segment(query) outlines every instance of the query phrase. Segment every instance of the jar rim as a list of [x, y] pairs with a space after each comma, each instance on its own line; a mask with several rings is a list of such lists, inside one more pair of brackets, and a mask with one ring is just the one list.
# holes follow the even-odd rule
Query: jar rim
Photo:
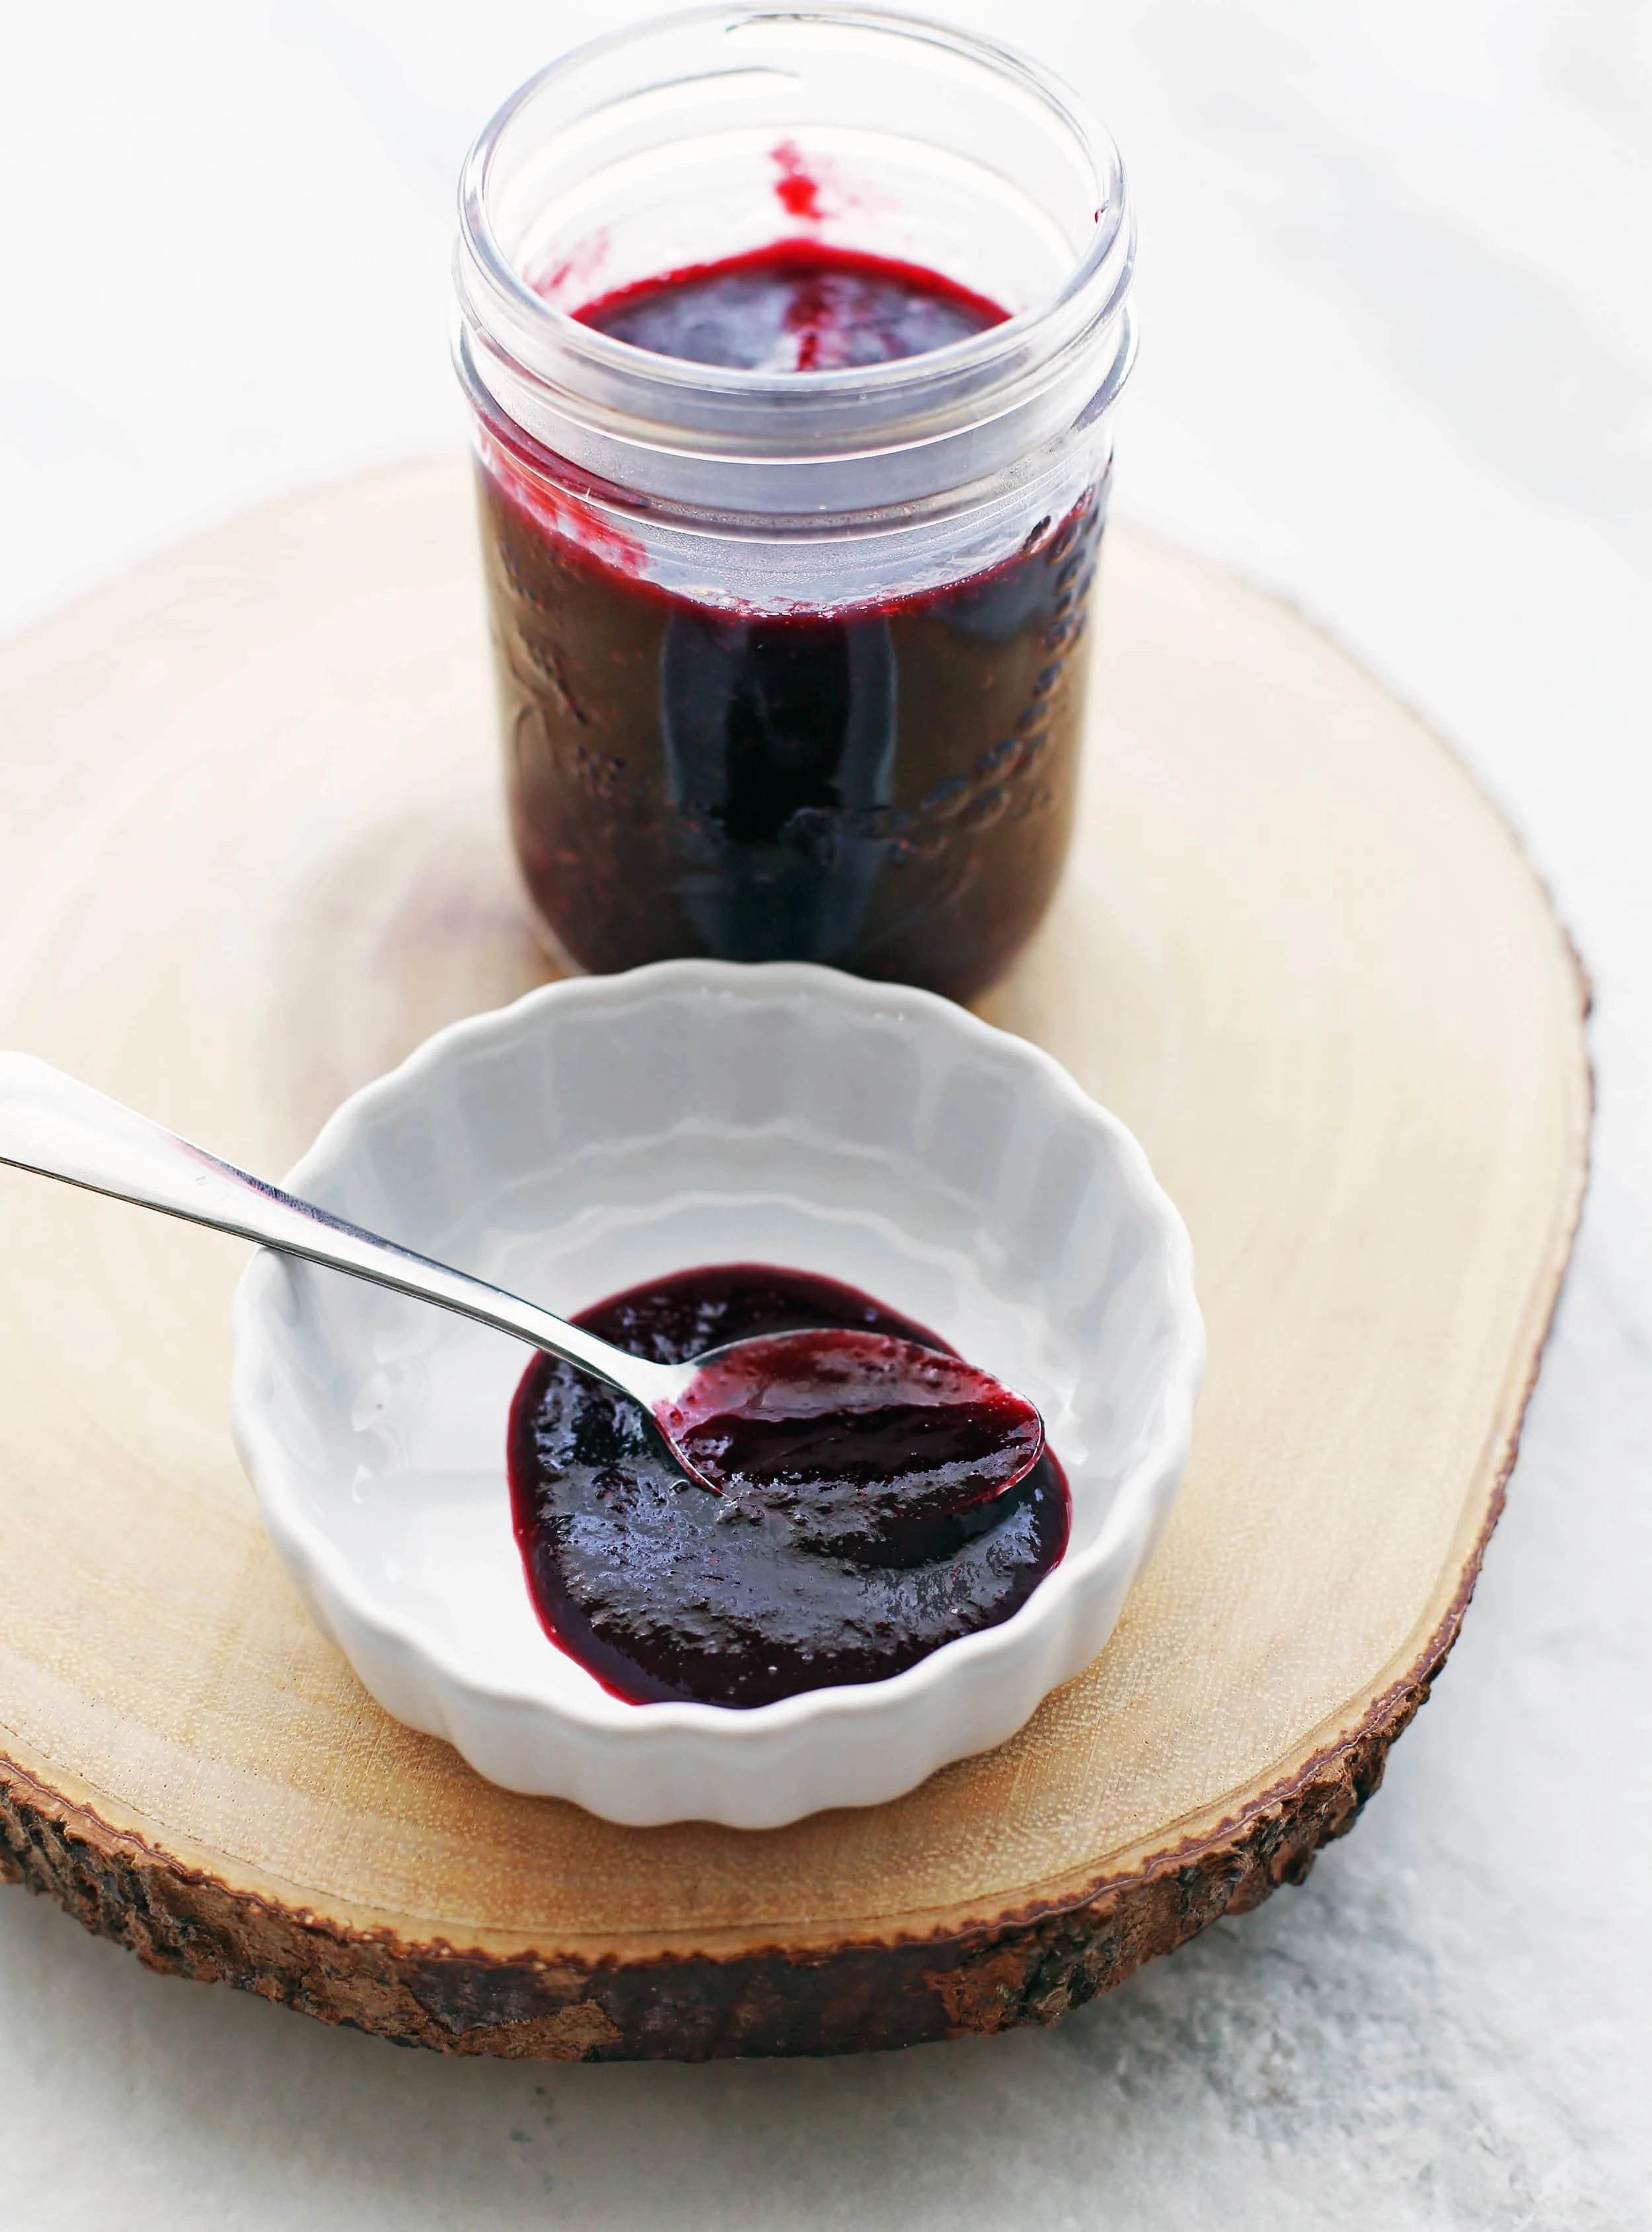
[[[655, 520], [745, 522], [751, 533], [820, 530], [829, 522], [934, 522], [971, 508], [992, 512], [1044, 485], [1053, 459], [1101, 456], [1110, 444], [1110, 412], [1133, 360], [1134, 216], [1116, 146], [1053, 74], [994, 41], [881, 6], [757, 5], [754, 0], [715, 0], [591, 40], [534, 75], [501, 106], [473, 145], [461, 176], [454, 360], [474, 406], [520, 431], [551, 470], [594, 492], [603, 488]], [[769, 80], [758, 132], [813, 133], [812, 88], [831, 88], [828, 131], [868, 132], [973, 166], [971, 191], [996, 198], [1001, 183], [1041, 224], [1060, 282], [1043, 299], [964, 340], [875, 365], [785, 372], [706, 364], [650, 351], [601, 331], [537, 291], [528, 268], [548, 246], [577, 260], [580, 235], [550, 231], [570, 206], [582, 224], [639, 146], [660, 166], [725, 133], [730, 81]], [[914, 86], [930, 78], [959, 83], [959, 138], [904, 120]], [[859, 74], [881, 55], [899, 69], [894, 117], [874, 99], [856, 122]], [[998, 153], [1034, 165], [1031, 186], [979, 148], [982, 118], [1011, 132]]]
[[[793, 438], [810, 404], [831, 419], [836, 404], [849, 404], [855, 418], [905, 393], [937, 393], [959, 382], [978, 397], [1026, 363], [1030, 342], [1067, 324], [1086, 328], [1116, 318], [1129, 280], [1134, 242], [1122, 161], [1111, 136], [1055, 74], [1007, 45], [914, 13], [881, 8], [720, 4], [672, 11], [583, 42], [530, 76], [496, 111], [472, 145], [460, 175], [456, 277], [463, 311], [530, 375], [586, 367], [600, 386], [693, 395], [709, 404], [745, 407], [783, 401]], [[540, 295], [503, 249], [493, 224], [489, 194], [504, 138], [521, 114], [549, 88], [652, 37], [721, 23], [728, 30], [789, 23], [854, 29], [932, 45], [998, 73], [1042, 103], [1094, 165], [1097, 197], [1094, 228], [1085, 249], [1053, 293], [981, 332], [916, 354], [874, 365], [778, 373], [680, 360], [642, 350], [581, 321]]]

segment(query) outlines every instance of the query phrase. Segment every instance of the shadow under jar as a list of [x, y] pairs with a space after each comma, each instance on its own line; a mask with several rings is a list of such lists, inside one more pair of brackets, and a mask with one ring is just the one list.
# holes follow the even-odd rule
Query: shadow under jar
[[540, 927], [559, 959], [598, 972], [677, 956], [811, 960], [972, 998], [1003, 972], [1050, 903], [1071, 830], [1095, 566], [1105, 510], [1112, 406], [1129, 366], [1132, 226], [1116, 151], [1056, 81], [999, 48], [911, 19], [852, 10], [796, 16], [716, 8], [667, 18], [586, 47], [530, 81], [483, 132], [462, 179], [456, 357], [472, 414], [513, 840]]

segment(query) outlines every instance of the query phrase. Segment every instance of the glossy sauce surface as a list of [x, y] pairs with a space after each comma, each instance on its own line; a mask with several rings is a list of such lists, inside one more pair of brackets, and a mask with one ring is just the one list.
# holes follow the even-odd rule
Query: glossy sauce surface
[[1035, 1463], [1044, 1446], [1043, 1425], [1035, 1407], [953, 1354], [885, 1333], [838, 1327], [745, 1340], [710, 1360], [661, 1421], [691, 1470], [742, 1510], [783, 1513], [790, 1522], [795, 1541], [876, 1565], [917, 1559], [939, 1525], [1004, 1493]]
[[684, 360], [748, 370], [792, 373], [874, 366], [946, 347], [1005, 321], [1002, 307], [920, 266], [841, 249], [828, 249], [810, 239], [791, 239], [712, 264], [685, 268], [599, 298], [578, 313], [581, 321], [644, 350]]
[[1008, 1619], [1064, 1552], [1070, 1520], [1066, 1483], [1048, 1451], [1015, 1486], [1000, 1485], [1026, 1461], [1029, 1407], [1004, 1396], [959, 1410], [951, 1372], [939, 1404], [907, 1343], [940, 1359], [953, 1354], [936, 1337], [848, 1286], [771, 1267], [734, 1264], [686, 1273], [617, 1294], [576, 1320], [631, 1352], [673, 1363], [750, 1336], [837, 1325], [889, 1336], [905, 1385], [891, 1384], [892, 1400], [845, 1415], [823, 1342], [823, 1376], [782, 1415], [764, 1416], [751, 1377], [711, 1408], [692, 1452], [724, 1492], [699, 1485], [671, 1461], [641, 1408], [547, 1357], [529, 1366], [511, 1412], [509, 1457], [514, 1520], [531, 1596], [548, 1633], [615, 1694], [637, 1703], [677, 1698], [746, 1707], [815, 1688], [884, 1678], [946, 1642]]

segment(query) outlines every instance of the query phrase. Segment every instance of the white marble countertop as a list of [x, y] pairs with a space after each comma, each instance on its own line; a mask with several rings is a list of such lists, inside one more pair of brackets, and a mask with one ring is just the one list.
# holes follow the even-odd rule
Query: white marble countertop
[[[954, 13], [1032, 48], [1078, 80], [1122, 141], [1141, 199], [1142, 353], [1119, 427], [1122, 512], [1287, 591], [1453, 736], [1526, 840], [1595, 975], [1597, 1164], [1583, 1235], [1502, 1522], [1460, 1644], [1355, 1836], [1323, 1855], [1307, 1886], [1208, 1935], [1054, 2031], [836, 2063], [576, 2068], [442, 2061], [322, 2028], [245, 1996], [158, 1980], [44, 1902], [0, 1891], [0, 2226], [299, 2227], [933, 2227], [1619, 2228], [1652, 2224], [1652, 16], [1634, 0], [1391, 0], [1381, 10], [1293, 0], [959, 0]], [[0, 86], [0, 250], [10, 336], [0, 369], [0, 626], [16, 627], [143, 555], [290, 490], [459, 439], [444, 335], [452, 178], [469, 134], [506, 88], [598, 19], [560, 0], [248, 0], [48, 9], [8, 0]]]

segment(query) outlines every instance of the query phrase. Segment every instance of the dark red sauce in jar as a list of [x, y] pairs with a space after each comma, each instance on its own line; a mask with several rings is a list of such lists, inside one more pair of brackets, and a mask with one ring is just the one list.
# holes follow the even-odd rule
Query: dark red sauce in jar
[[[516, 1530], [532, 1599], [549, 1635], [615, 1694], [635, 1703], [681, 1699], [746, 1708], [816, 1688], [876, 1680], [901, 1671], [946, 1642], [1006, 1620], [1063, 1554], [1070, 1511], [1060, 1467], [1047, 1450], [1024, 1479], [999, 1489], [991, 1475], [1011, 1452], [1019, 1422], [950, 1407], [933, 1433], [917, 1404], [855, 1419], [822, 1412], [802, 1446], [788, 1429], [719, 1411], [694, 1458], [708, 1457], [719, 1492], [692, 1479], [672, 1461], [640, 1407], [547, 1356], [529, 1366], [511, 1409], [508, 1461]], [[615, 1295], [575, 1320], [616, 1345], [660, 1361], [680, 1361], [728, 1341], [810, 1327], [855, 1327], [952, 1355], [936, 1336], [846, 1285], [799, 1273], [745, 1263], [682, 1273]]]
[[[481, 427], [484, 532], [516, 847], [534, 906], [557, 947], [576, 966], [602, 972], [680, 956], [816, 961], [970, 998], [998, 976], [1036, 926], [1051, 896], [1070, 834], [1088, 607], [1103, 513], [1102, 489], [1031, 528], [1018, 553], [967, 579], [880, 605], [749, 614], [675, 594], [644, 578], [641, 551], [581, 514], [556, 468], [517, 429], [485, 413]], [[798, 373], [883, 364], [950, 346], [1002, 321], [999, 307], [922, 268], [800, 240], [663, 276], [591, 301], [581, 319], [642, 351], [712, 365]]]
[[828, 371], [894, 361], [959, 341], [1005, 320], [1001, 306], [920, 266], [802, 239], [790, 239], [714, 263], [686, 267], [597, 298], [577, 313], [581, 321], [636, 347], [679, 360], [764, 372]]

